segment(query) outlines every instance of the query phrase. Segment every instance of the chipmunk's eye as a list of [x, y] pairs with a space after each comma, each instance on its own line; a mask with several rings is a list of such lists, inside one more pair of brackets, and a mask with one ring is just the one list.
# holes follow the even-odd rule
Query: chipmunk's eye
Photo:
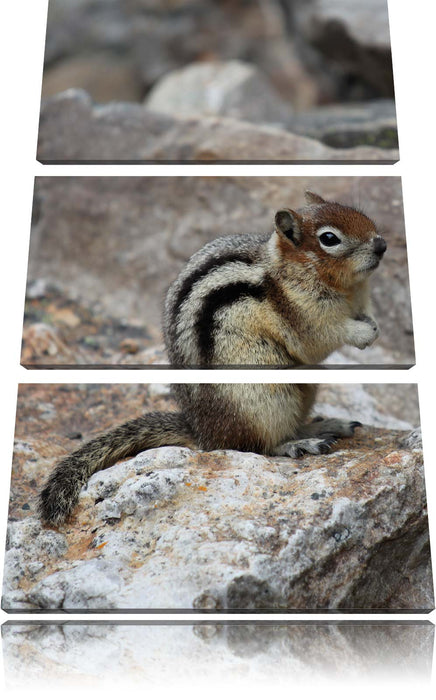
[[335, 246], [341, 243], [341, 241], [337, 235], [332, 232], [327, 231], [327, 232], [322, 233], [319, 237], [320, 242], [324, 245], [329, 247], [334, 246]]

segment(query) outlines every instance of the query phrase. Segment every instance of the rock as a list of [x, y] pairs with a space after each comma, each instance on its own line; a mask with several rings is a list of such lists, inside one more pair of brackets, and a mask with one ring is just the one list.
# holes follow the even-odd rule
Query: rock
[[344, 383], [339, 385], [321, 384], [318, 390], [317, 399], [313, 413], [322, 416], [347, 420], [352, 416], [361, 422], [380, 428], [407, 431], [407, 436], [405, 446], [409, 449], [414, 449], [415, 445], [419, 447], [418, 438], [414, 437], [416, 432], [420, 436], [420, 430], [412, 431], [413, 426], [419, 424], [420, 419], [416, 384], [403, 384], [400, 389], [398, 385], [392, 384], [368, 384], [360, 385]]
[[398, 139], [395, 104], [393, 100], [377, 100], [359, 104], [335, 105], [326, 106], [295, 114], [288, 123], [292, 131], [320, 141], [334, 148], [349, 148], [364, 144], [382, 148], [398, 149]]
[[39, 132], [38, 159], [43, 163], [67, 163], [134, 162], [138, 163], [167, 162], [274, 162], [304, 163], [323, 162], [394, 163], [398, 158], [397, 150], [384, 150], [367, 146], [345, 149], [333, 149], [313, 140], [285, 132], [281, 129], [252, 124], [223, 117], [177, 118], [151, 112], [138, 105], [126, 103], [113, 103], [102, 106], [93, 106], [88, 94], [79, 90], [69, 90], [48, 100], [42, 105]]
[[286, 104], [272, 89], [265, 77], [255, 66], [239, 61], [231, 61], [223, 63], [211, 62], [192, 64], [170, 73], [157, 82], [148, 95], [144, 105], [150, 110], [176, 116], [207, 115], [205, 116], [219, 115], [252, 122], [269, 124], [287, 122], [292, 111], [292, 104]]
[[30, 300], [30, 301], [42, 299], [49, 293], [49, 287], [45, 279], [36, 279], [34, 280], [29, 280], [27, 285], [26, 292], [26, 299]]
[[413, 431], [406, 436], [401, 444], [405, 447], [412, 450], [422, 450], [422, 438], [421, 429], [417, 427], [417, 429]]
[[27, 326], [23, 331], [23, 340], [21, 360], [24, 366], [33, 364], [37, 358], [43, 363], [54, 363], [59, 365], [72, 364], [80, 364], [83, 360], [81, 353], [76, 350], [72, 351], [63, 341], [58, 330], [52, 326], [41, 323], [34, 323]]
[[[125, 113], [124, 102], [141, 102], [145, 94], [150, 108], [175, 117], [182, 114], [224, 115], [262, 124], [288, 124], [292, 105], [304, 112], [327, 102], [341, 102], [393, 97], [393, 88], [386, 0], [374, 0], [359, 8], [341, 0], [291, 0], [271, 0], [267, 3], [247, 3], [241, 0], [230, 3], [216, 3], [211, 0], [184, 0], [164, 4], [138, 0], [51, 0], [49, 6], [43, 89], [44, 99], [74, 89], [86, 90], [95, 102], [102, 104], [116, 102], [109, 110], [124, 114], [124, 124], [112, 128], [127, 130], [135, 123], [134, 130], [149, 134], [152, 141], [159, 124], [152, 127], [148, 119], [140, 129], [141, 114]], [[167, 141], [178, 138], [181, 142], [172, 144], [168, 155], [150, 153], [147, 143], [143, 152], [140, 134], [133, 155], [127, 145], [130, 141], [128, 134], [123, 134], [124, 151], [114, 156], [100, 143], [88, 158], [93, 161], [122, 160], [245, 160], [268, 160], [329, 160], [329, 153], [313, 153], [307, 143], [298, 155], [283, 153], [279, 143], [265, 152], [249, 153], [251, 140], [247, 134], [239, 155], [232, 155], [238, 137], [227, 123], [230, 143], [226, 154], [193, 154], [195, 139], [208, 138], [203, 132], [193, 136], [194, 143], [185, 144], [185, 133], [169, 133]], [[387, 162], [397, 158], [396, 129], [377, 121], [362, 122], [359, 128], [342, 115], [339, 120], [340, 134], [331, 128], [322, 141], [331, 147], [344, 149], [360, 145], [374, 146], [395, 152], [385, 154]], [[67, 134], [74, 138], [74, 120], [78, 118], [77, 105], [69, 104], [73, 112], [69, 123], [53, 121], [52, 126], [64, 132], [52, 136], [60, 145]], [[40, 156], [54, 161], [87, 160], [87, 155], [72, 154], [68, 148], [54, 155]], [[308, 136], [302, 115], [298, 120], [298, 133]], [[342, 156], [346, 161], [367, 158], [349, 153]], [[375, 153], [366, 153], [368, 160], [384, 159]], [[94, 140], [91, 135], [87, 150]]]
[[[386, 50], [390, 47], [388, 8], [386, 0], [368, 0], [363, 4], [351, 3], [347, 0], [305, 0], [304, 4], [306, 8], [307, 16], [312, 25], [308, 28], [314, 33], [324, 31], [327, 35], [338, 23], [342, 26], [345, 33], [358, 44], [364, 47], [376, 47]], [[304, 3], [300, 3], [302, 8]]]
[[281, 126], [290, 132], [319, 141], [333, 148], [347, 149], [363, 145], [386, 149], [398, 149], [398, 141], [396, 113], [394, 100], [376, 100], [358, 103], [318, 106], [308, 111], [293, 112], [292, 105], [274, 93], [262, 73], [252, 65], [238, 61], [230, 61], [226, 63], [211, 63], [193, 64], [164, 76], [151, 90], [144, 104], [149, 110], [175, 116], [219, 115], [251, 122]]
[[[278, 60], [275, 44], [283, 38], [283, 31], [274, 19], [278, 4], [273, 0], [272, 7], [261, 7], [256, 3], [245, 3], [240, 0], [230, 3], [217, 3], [212, 0], [185, 0], [175, 3], [155, 3], [126, 0], [124, 7], [130, 21], [132, 45], [139, 72], [146, 87], [150, 87], [167, 73], [184, 67], [193, 62], [221, 60], [250, 60], [269, 75], [273, 82], [279, 83], [300, 62], [294, 57], [280, 55], [284, 60], [281, 66]], [[233, 27], [238, 27], [238, 31], [233, 31]]]
[[[362, 96], [388, 97], [392, 98], [394, 94], [387, 0], [370, 0], [364, 3], [351, 3], [347, 0], [288, 0], [288, 6], [293, 18], [295, 33], [304, 58], [318, 74], [333, 83], [342, 83], [342, 97], [355, 97], [356, 92]], [[312, 52], [307, 50], [311, 46]]]
[[[298, 104], [309, 106], [316, 101], [317, 88], [312, 77], [302, 64], [287, 34], [279, 2], [274, 0], [261, 4], [235, 0], [230, 3], [217, 3], [213, 0], [180, 0], [169, 2], [133, 0], [50, 0], [48, 20], [44, 83], [53, 86], [54, 76], [61, 89], [86, 86], [91, 81], [98, 93], [90, 86], [91, 94], [101, 94], [97, 101], [119, 99], [121, 86], [117, 81], [111, 93], [110, 82], [95, 64], [95, 57], [104, 52], [110, 65], [119, 64], [131, 73], [126, 74], [126, 85], [141, 85], [143, 94], [167, 73], [182, 68], [192, 62], [242, 60], [249, 60], [263, 72], [282, 95], [289, 96]], [[72, 71], [77, 78], [77, 65], [80, 69], [81, 83], [62, 84]], [[105, 89], [102, 95], [96, 80], [101, 73]], [[89, 75], [84, 74], [89, 61]]]
[[136, 339], [126, 338], [120, 344], [120, 349], [123, 354], [128, 355], [136, 355], [139, 351], [140, 347], [138, 342]]
[[301, 79], [304, 72], [298, 59], [293, 52], [282, 23], [280, 7], [276, 0], [263, 4], [246, 2], [239, 0], [229, 3], [218, 3], [213, 0], [181, 0], [169, 3], [153, 2], [137, 0], [124, 0], [123, 6], [131, 28], [131, 42], [139, 73], [146, 87], [150, 87], [167, 73], [180, 69], [194, 62], [212, 61], [247, 60], [257, 65], [280, 91], [286, 85], [288, 90], [293, 88], [292, 79], [299, 75], [300, 79], [297, 89], [307, 90]]
[[[118, 319], [102, 313], [101, 305], [97, 296], [91, 304], [88, 296], [85, 305], [80, 303], [79, 296], [84, 293], [86, 282], [81, 290], [71, 290], [73, 294], [69, 294], [62, 285], [51, 285], [41, 278], [29, 280], [25, 306], [23, 339], [21, 354], [22, 364], [26, 367], [48, 367], [53, 362], [59, 367], [91, 366], [95, 367], [100, 365], [106, 367], [123, 364], [132, 364], [132, 356], [142, 367], [150, 355], [161, 354], [155, 346], [157, 341], [161, 339], [160, 331], [138, 319], [125, 317], [124, 312]], [[72, 264], [69, 272], [74, 276]]]
[[82, 89], [87, 91], [96, 103], [103, 103], [113, 101], [140, 102], [143, 94], [143, 86], [136, 74], [135, 68], [130, 59], [103, 52], [97, 52], [90, 54], [68, 57], [52, 66], [47, 66], [43, 73], [42, 98], [44, 99], [71, 88]]
[[[238, 0], [218, 3], [214, 0], [173, 0], [169, 2], [153, 0], [50, 0], [45, 58], [45, 77], [51, 83], [54, 77], [64, 79], [79, 66], [84, 88], [90, 81], [101, 94], [101, 88], [96, 83], [96, 76], [101, 75], [104, 89], [100, 99], [109, 100], [118, 99], [123, 86], [116, 79], [112, 95], [110, 82], [95, 64], [95, 57], [104, 53], [109, 64], [118, 72], [115, 63], [119, 61], [121, 71], [125, 71], [126, 86], [133, 85], [132, 99], [140, 99], [137, 86], [143, 94], [165, 75], [195, 62], [214, 61], [249, 61], [260, 69], [283, 98], [305, 110], [319, 103], [392, 96], [392, 75], [386, 0], [373, 0], [361, 6], [342, 0], [269, 0], [261, 3]], [[89, 60], [89, 77], [84, 74], [86, 60]], [[61, 89], [74, 87], [72, 82]]]
[[30, 507], [26, 514], [36, 518], [37, 514], [36, 494], [54, 463], [67, 453], [81, 446], [80, 440], [85, 441], [114, 426], [148, 411], [174, 409], [175, 405], [169, 393], [162, 390], [149, 395], [147, 385], [135, 384], [58, 384], [54, 385], [34, 384], [23, 384], [19, 386], [17, 412], [17, 428], [14, 450], [13, 472], [14, 480], [10, 501], [10, 520], [20, 520], [24, 513], [23, 508], [27, 503]]
[[[33, 606], [27, 600], [24, 591], [20, 590], [19, 581], [23, 579], [31, 584], [44, 570], [46, 563], [54, 559], [61, 559], [66, 553], [68, 546], [65, 538], [62, 534], [49, 530], [44, 530], [39, 520], [31, 517], [20, 522], [10, 522], [7, 532], [6, 549], [4, 569], [4, 586], [11, 591], [11, 604], [26, 609]], [[33, 558], [33, 552], [38, 552], [39, 556]]]
[[[81, 310], [75, 306], [75, 313], [84, 316], [80, 337], [100, 338], [97, 347], [86, 346], [62, 328], [55, 314], [49, 322], [67, 343], [70, 352], [76, 352], [91, 365], [167, 363], [161, 344], [161, 309], [166, 290], [191, 255], [209, 241], [221, 235], [271, 230], [275, 210], [285, 206], [297, 208], [304, 204], [304, 189], [310, 189], [329, 199], [360, 207], [375, 221], [387, 240], [388, 249], [379, 270], [372, 277], [373, 301], [381, 333], [377, 343], [363, 351], [346, 346], [326, 360], [331, 365], [409, 366], [415, 363], [401, 185], [399, 177], [235, 177], [200, 177], [36, 177], [34, 208], [38, 213], [32, 228], [28, 279], [39, 280], [37, 287], [32, 286], [31, 295], [42, 294], [47, 287], [54, 286], [50, 303], [65, 296], [64, 307], [70, 298], [78, 298], [87, 310], [99, 304], [101, 319], [90, 324]], [[119, 352], [119, 342], [125, 337], [138, 339], [142, 348], [134, 357]], [[26, 328], [35, 322], [34, 307], [27, 304]], [[138, 320], [139, 326], [136, 330], [123, 324], [125, 317]], [[53, 364], [67, 364], [57, 355], [49, 357]], [[26, 356], [28, 363], [38, 364], [38, 356]], [[44, 304], [41, 317], [47, 321], [47, 308]], [[112, 337], [121, 338], [115, 345]]]
[[6, 622], [2, 627], [4, 670], [7, 687], [13, 689], [49, 683], [64, 687], [79, 684], [82, 692], [90, 686], [95, 693], [96, 683], [124, 684], [127, 677], [143, 687], [195, 687], [197, 692], [199, 684], [221, 691], [230, 682], [252, 686], [256, 682], [270, 686], [273, 673], [274, 685], [293, 686], [297, 682], [312, 683], [322, 681], [329, 684], [359, 681], [359, 688], [371, 690], [376, 682], [385, 683], [394, 679], [396, 683], [419, 684], [430, 682], [433, 650], [434, 626], [428, 621], [316, 621], [244, 621], [183, 623], [169, 621], [158, 624], [137, 621], [133, 624], [99, 621], [83, 623], [74, 621], [52, 623], [30, 622]]
[[[3, 608], [8, 612], [52, 610], [75, 612], [86, 610], [252, 610], [429, 612], [434, 605], [433, 596], [422, 451], [408, 448], [405, 432], [365, 427], [352, 439], [340, 441], [331, 454], [295, 460], [228, 451], [204, 453], [169, 446], [145, 452], [135, 458], [93, 475], [81, 495], [79, 504], [71, 520], [57, 531], [43, 528], [31, 513], [10, 524], [5, 569]], [[32, 567], [29, 574], [27, 568], [32, 562], [43, 562], [44, 570]]]
[[170, 394], [170, 389], [168, 385], [164, 384], [156, 383], [148, 384], [148, 395], [152, 397], [159, 396], [166, 396]]
[[130, 32], [128, 22], [119, 0], [49, 0], [45, 56], [45, 65], [51, 65], [59, 61], [64, 57], [97, 50], [111, 50], [118, 54], [126, 52], [130, 38]]
[[102, 368], [110, 368], [117, 369], [118, 365], [123, 365], [133, 369], [141, 369], [145, 367], [150, 367], [152, 368], [158, 365], [168, 366], [169, 361], [163, 345], [153, 345], [145, 349], [139, 351], [134, 355], [134, 359], [123, 353], [116, 353], [112, 354], [105, 360], [99, 362], [98, 366]]

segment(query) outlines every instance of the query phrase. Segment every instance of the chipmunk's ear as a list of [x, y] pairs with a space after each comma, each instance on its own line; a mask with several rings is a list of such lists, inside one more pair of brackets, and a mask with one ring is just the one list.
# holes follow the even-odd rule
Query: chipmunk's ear
[[306, 202], [308, 205], [313, 204], [321, 204], [325, 203], [325, 201], [322, 197], [317, 194], [310, 191], [306, 191], [305, 194], [305, 198]]
[[287, 209], [281, 209], [275, 215], [275, 222], [276, 230], [278, 234], [285, 237], [293, 242], [297, 247], [301, 242], [302, 236], [301, 217], [294, 211]]

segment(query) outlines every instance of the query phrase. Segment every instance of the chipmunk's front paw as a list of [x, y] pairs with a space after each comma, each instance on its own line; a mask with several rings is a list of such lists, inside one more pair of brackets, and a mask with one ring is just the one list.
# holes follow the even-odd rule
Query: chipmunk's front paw
[[355, 319], [350, 319], [347, 330], [348, 331], [347, 344], [349, 344], [360, 349], [363, 349], [373, 344], [379, 335], [379, 330], [376, 322], [373, 318], [363, 315]]
[[372, 317], [363, 314], [356, 317], [355, 320], [367, 324], [373, 331], [373, 332], [377, 334], [376, 337], [378, 337], [378, 326], [376, 321]]

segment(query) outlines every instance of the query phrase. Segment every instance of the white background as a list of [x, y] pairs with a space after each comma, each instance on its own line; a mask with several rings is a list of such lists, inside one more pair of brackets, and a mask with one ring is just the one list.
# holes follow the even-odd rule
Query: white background
[[[330, 371], [322, 376], [323, 382], [416, 382], [419, 386], [431, 534], [436, 560], [436, 480], [434, 431], [436, 386], [434, 381], [436, 270], [435, 90], [435, 43], [436, 11], [434, 0], [390, 0], [389, 5], [401, 155], [401, 162], [393, 166], [84, 166], [43, 166], [35, 161], [46, 20], [47, 0], [3, 0], [1, 8], [1, 160], [0, 164], [2, 201], [0, 210], [2, 245], [1, 265], [0, 364], [1, 371], [0, 510], [0, 554], [2, 567], [18, 382], [123, 382], [216, 381], [229, 380], [231, 372], [220, 372], [118, 371], [25, 371], [19, 363], [34, 176], [39, 175], [222, 175], [235, 174], [255, 176], [299, 175], [402, 175], [417, 363], [410, 371]], [[340, 696], [395, 693], [398, 698], [409, 696], [413, 688], [392, 681], [369, 689], [357, 680], [352, 689], [341, 686], [275, 688], [277, 693], [301, 692], [307, 696]], [[268, 687], [250, 687], [249, 681], [245, 687], [167, 688], [152, 688], [161, 698], [174, 694], [191, 697], [249, 692], [251, 696], [264, 696]], [[245, 371], [232, 374], [235, 381], [290, 381], [289, 373], [266, 371]], [[50, 697], [54, 692], [29, 686], [22, 696]], [[419, 688], [420, 696], [430, 697], [436, 688], [435, 672], [431, 687]], [[121, 688], [106, 687], [104, 693], [110, 697], [120, 694]], [[317, 373], [306, 371], [303, 381], [317, 381]], [[392, 615], [388, 619], [411, 619], [407, 616]], [[436, 615], [414, 617], [436, 621]], [[68, 696], [74, 692], [64, 688], [62, 692]], [[273, 619], [289, 619], [293, 617], [284, 615]], [[1, 612], [1, 622], [9, 618]], [[256, 617], [245, 615], [244, 620]]]

